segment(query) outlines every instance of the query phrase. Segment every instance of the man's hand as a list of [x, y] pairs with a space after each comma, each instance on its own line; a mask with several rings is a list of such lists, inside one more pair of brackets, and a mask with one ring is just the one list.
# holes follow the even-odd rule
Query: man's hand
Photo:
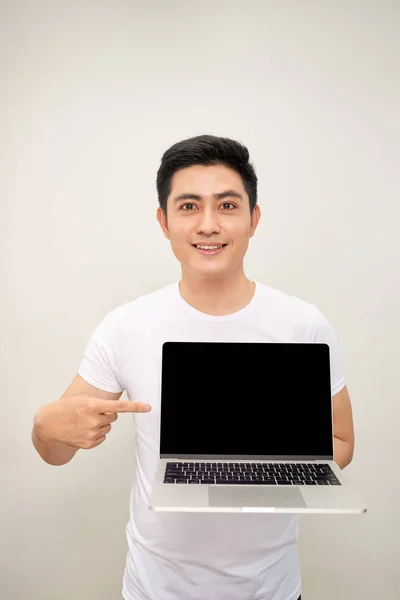
[[73, 397], [65, 397], [41, 407], [35, 414], [34, 423], [34, 432], [43, 442], [60, 443], [76, 449], [91, 449], [105, 441], [106, 435], [111, 429], [111, 424], [118, 419], [118, 413], [148, 412], [152, 408], [148, 405], [129, 401], [113, 400], [104, 400], [86, 394]]

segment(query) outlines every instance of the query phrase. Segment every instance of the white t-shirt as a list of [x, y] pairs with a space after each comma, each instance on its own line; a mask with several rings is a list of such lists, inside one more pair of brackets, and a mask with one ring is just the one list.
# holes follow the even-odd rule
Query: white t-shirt
[[[130, 518], [126, 528], [128, 550], [123, 583], [124, 600], [284, 600], [297, 600], [300, 593], [301, 579], [297, 545], [298, 517], [293, 515], [210, 513], [172, 513], [154, 512], [147, 506], [159, 456], [159, 426], [162, 344], [166, 341], [211, 341], [322, 342], [329, 343], [331, 355], [332, 396], [345, 386], [345, 376], [338, 342], [334, 331], [324, 316], [314, 305], [258, 282], [253, 299], [246, 307], [230, 315], [213, 316], [202, 313], [187, 303], [180, 294], [178, 281], [152, 293], [144, 295], [109, 312], [98, 326], [87, 346], [78, 373], [89, 383], [105, 391], [116, 392], [126, 390], [128, 398], [133, 401], [149, 403], [152, 407], [151, 412], [133, 414], [136, 438], [136, 474], [130, 498]], [[202, 380], [201, 368], [192, 365], [181, 365], [193, 369], [193, 386]], [[304, 391], [299, 380], [299, 393]], [[197, 409], [208, 411], [208, 406]]]

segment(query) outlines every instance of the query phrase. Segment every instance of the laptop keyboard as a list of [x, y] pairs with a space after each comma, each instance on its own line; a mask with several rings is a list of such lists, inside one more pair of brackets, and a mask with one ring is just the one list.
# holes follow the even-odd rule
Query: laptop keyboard
[[257, 463], [185, 462], [167, 462], [164, 483], [177, 484], [205, 484], [209, 485], [216, 484], [265, 485], [341, 485], [329, 465], [316, 463]]

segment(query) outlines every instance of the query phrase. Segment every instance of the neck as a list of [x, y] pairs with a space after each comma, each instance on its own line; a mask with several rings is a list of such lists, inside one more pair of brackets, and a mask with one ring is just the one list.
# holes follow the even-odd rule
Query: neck
[[188, 276], [182, 273], [182, 278], [179, 284], [179, 290], [182, 297], [186, 302], [199, 311], [210, 315], [221, 316], [234, 313], [245, 307], [251, 300], [254, 294], [255, 288], [255, 284], [245, 276], [244, 271], [234, 276], [217, 277], [203, 276], [205, 277]]

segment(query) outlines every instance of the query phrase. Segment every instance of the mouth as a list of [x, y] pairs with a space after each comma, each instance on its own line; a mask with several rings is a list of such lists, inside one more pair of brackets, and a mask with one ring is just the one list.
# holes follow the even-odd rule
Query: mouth
[[209, 248], [205, 243], [203, 247], [199, 247], [198, 245], [192, 245], [195, 250], [202, 255], [213, 256], [220, 254], [224, 249], [227, 245], [228, 244], [224, 244], [216, 246], [210, 244]]

